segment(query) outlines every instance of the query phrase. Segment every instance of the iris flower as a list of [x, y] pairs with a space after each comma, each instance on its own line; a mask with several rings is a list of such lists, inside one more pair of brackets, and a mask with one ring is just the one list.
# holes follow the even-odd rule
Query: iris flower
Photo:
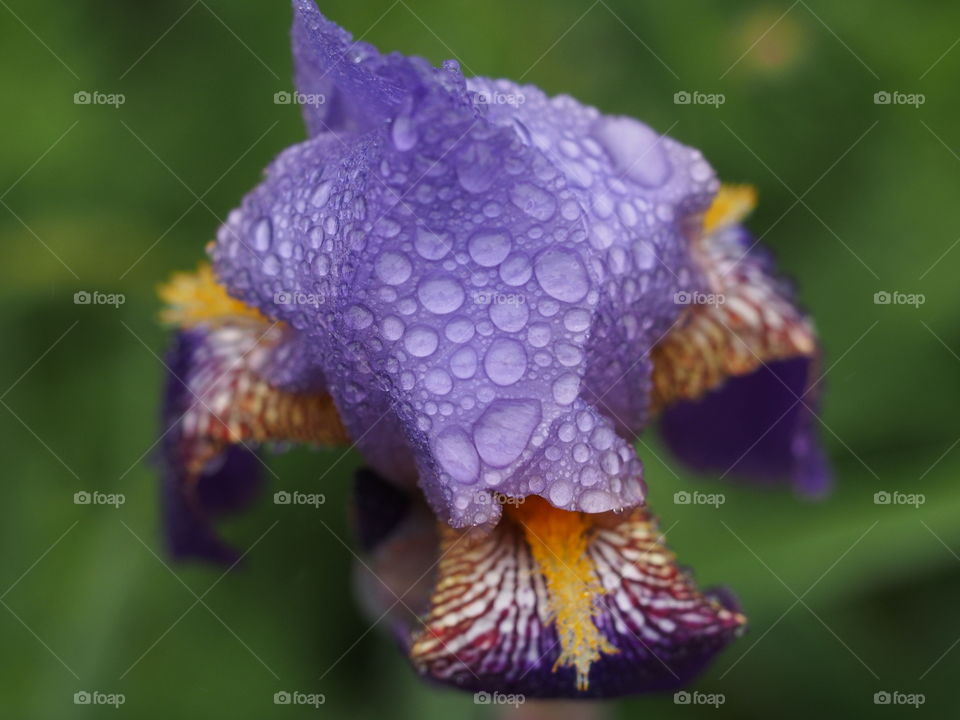
[[421, 58], [379, 53], [322, 16], [311, 0], [294, 0], [293, 46], [297, 82], [309, 138], [281, 153], [207, 248], [211, 264], [173, 278], [162, 290], [166, 320], [176, 327], [165, 408], [165, 516], [174, 555], [228, 562], [237, 556], [213, 531], [216, 516], [243, 506], [258, 490], [256, 446], [274, 442], [356, 446], [370, 468], [356, 474], [355, 511], [359, 549], [376, 576], [358, 583], [363, 602], [377, 616], [400, 603], [411, 610], [386, 614], [401, 647], [424, 679], [471, 690], [519, 692], [531, 697], [600, 697], [669, 689], [685, 684], [745, 627], [745, 619], [728, 590], [701, 591], [664, 544], [645, 502], [643, 467], [632, 440], [654, 423], [678, 458], [698, 470], [791, 485], [804, 494], [822, 494], [830, 480], [815, 434], [817, 344], [810, 321], [741, 223], [755, 202], [751, 188], [721, 186], [703, 155], [629, 117], [608, 116], [567, 96], [549, 97], [535, 87], [464, 75], [452, 60], [437, 68]]

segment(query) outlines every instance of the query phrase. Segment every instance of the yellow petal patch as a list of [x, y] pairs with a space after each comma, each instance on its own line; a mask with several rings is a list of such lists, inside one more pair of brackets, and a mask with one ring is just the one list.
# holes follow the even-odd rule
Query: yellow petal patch
[[230, 296], [224, 287], [218, 281], [209, 263], [202, 262], [195, 273], [179, 272], [174, 274], [168, 282], [158, 288], [158, 295], [168, 305], [160, 314], [162, 322], [183, 327], [190, 327], [200, 323], [228, 319], [247, 318], [264, 321], [264, 316], [257, 310]]
[[561, 652], [553, 669], [565, 666], [575, 667], [577, 675], [577, 690], [587, 691], [590, 666], [604, 655], [618, 652], [602, 634], [593, 619], [598, 610], [596, 599], [605, 592], [595, 573], [587, 552], [592, 524], [587, 514], [556, 509], [543, 499], [533, 496], [510, 512], [512, 519], [521, 526], [538, 569], [545, 579], [549, 598], [549, 604], [560, 640]]
[[742, 221], [757, 205], [757, 194], [754, 187], [747, 185], [722, 185], [714, 200], [704, 217], [704, 232], [709, 233]]

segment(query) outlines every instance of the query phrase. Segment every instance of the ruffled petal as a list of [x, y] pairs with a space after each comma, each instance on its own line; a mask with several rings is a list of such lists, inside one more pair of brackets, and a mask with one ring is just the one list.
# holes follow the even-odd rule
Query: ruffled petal
[[[670, 299], [697, 281], [684, 240], [716, 188], [715, 176], [699, 154], [628, 118], [609, 118], [566, 97], [551, 99], [527, 87], [524, 105], [507, 109], [479, 101], [477, 93], [490, 81], [465, 81], [454, 62], [435, 69], [421, 59], [379, 55], [322, 18], [310, 2], [298, 2], [294, 33], [301, 90], [327, 90], [340, 101], [338, 118], [310, 114], [313, 139], [284, 153], [221, 231], [213, 252], [218, 273], [233, 294], [309, 337], [306, 354], [327, 379], [348, 429], [372, 467], [399, 483], [419, 482], [436, 513], [456, 527], [494, 523], [501, 513], [492, 492], [514, 497], [538, 494], [560, 508], [598, 512], [638, 505], [643, 500], [642, 467], [632, 447], [632, 434], [647, 420], [651, 346], [681, 311]], [[281, 303], [276, 299], [299, 293], [317, 300], [311, 304]]]

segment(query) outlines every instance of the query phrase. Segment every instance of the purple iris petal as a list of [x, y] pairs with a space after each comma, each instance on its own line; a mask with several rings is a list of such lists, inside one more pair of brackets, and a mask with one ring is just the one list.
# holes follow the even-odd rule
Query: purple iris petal
[[242, 510], [252, 502], [261, 486], [258, 462], [251, 451], [242, 446], [232, 446], [210, 463], [194, 482], [189, 481], [184, 460], [183, 427], [179, 421], [198, 400], [184, 383], [189, 378], [206, 335], [202, 330], [179, 332], [167, 357], [168, 373], [163, 416], [165, 434], [162, 441], [160, 459], [164, 475], [162, 493], [165, 533], [171, 553], [176, 558], [198, 558], [223, 563], [235, 562], [238, 554], [218, 538], [210, 521], [216, 516]]
[[815, 435], [816, 420], [812, 410], [816, 408], [817, 399], [813, 393], [808, 393], [812, 361], [808, 358], [796, 358], [767, 364], [751, 374], [728, 379], [724, 385], [697, 401], [682, 401], [666, 409], [661, 420], [661, 431], [668, 446], [683, 460], [699, 471], [729, 473], [764, 483], [788, 481], [802, 494], [814, 496], [823, 494], [830, 486], [829, 468]]
[[[376, 53], [324, 18], [310, 0], [297, 0], [294, 39], [299, 88], [330, 101], [305, 110], [312, 139], [283, 153], [220, 232], [213, 254], [217, 272], [232, 293], [306, 335], [305, 354], [328, 381], [346, 427], [372, 466], [395, 482], [419, 482], [436, 513], [456, 527], [494, 522], [501, 514], [491, 492], [512, 496], [540, 495], [559, 508], [596, 512], [638, 505], [643, 499], [642, 469], [628, 435], [646, 423], [650, 369], [649, 350], [680, 312], [672, 297], [701, 283], [685, 245], [686, 228], [708, 204], [718, 183], [702, 156], [632, 119], [606, 116], [567, 97], [549, 98], [534, 88], [481, 79], [466, 81], [454, 62], [435, 69], [422, 59]], [[313, 297], [313, 305], [282, 302], [293, 292]]]

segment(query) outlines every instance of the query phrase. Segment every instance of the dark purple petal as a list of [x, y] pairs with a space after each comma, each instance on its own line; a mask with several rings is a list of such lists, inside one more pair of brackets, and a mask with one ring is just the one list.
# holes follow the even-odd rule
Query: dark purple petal
[[175, 335], [174, 344], [167, 356], [168, 373], [163, 418], [163, 435], [160, 460], [163, 471], [162, 500], [166, 538], [171, 554], [178, 559], [194, 558], [227, 564], [236, 560], [237, 553], [218, 538], [212, 527], [212, 522], [217, 516], [242, 510], [255, 498], [261, 486], [258, 461], [247, 448], [234, 446], [210, 463], [198, 477], [191, 479], [184, 456], [184, 426], [181, 420], [197, 402], [185, 381], [192, 376], [197, 356], [206, 338], [204, 331], [183, 331]]
[[816, 419], [813, 413], [817, 406], [816, 393], [809, 393], [812, 359], [802, 357], [767, 364], [749, 375], [730, 378], [718, 389], [695, 401], [681, 401], [666, 409], [661, 420], [661, 431], [668, 446], [685, 462], [697, 471], [735, 475], [763, 483], [790, 482], [801, 493], [814, 496], [824, 494], [830, 487], [830, 472], [816, 434]]

